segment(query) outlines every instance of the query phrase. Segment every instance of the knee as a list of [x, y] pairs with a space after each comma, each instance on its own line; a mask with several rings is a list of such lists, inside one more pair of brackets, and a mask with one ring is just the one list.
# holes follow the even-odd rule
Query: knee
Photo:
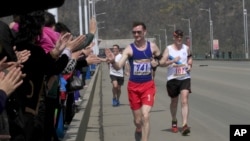
[[149, 113], [143, 113], [142, 118], [143, 119], [142, 122], [144, 123], [148, 123], [149, 121]]
[[121, 87], [119, 85], [117, 88], [118, 91], [121, 91]]
[[183, 106], [187, 106], [188, 104], [188, 100], [186, 99], [184, 100], [182, 100], [181, 105]]
[[177, 106], [178, 104], [178, 99], [172, 99], [171, 102], [172, 107], [173, 106]]
[[113, 86], [114, 89], [118, 89], [118, 86], [117, 85], [113, 85]]
[[142, 122], [140, 117], [136, 117], [134, 120], [135, 124], [137, 125], [141, 125], [141, 121]]

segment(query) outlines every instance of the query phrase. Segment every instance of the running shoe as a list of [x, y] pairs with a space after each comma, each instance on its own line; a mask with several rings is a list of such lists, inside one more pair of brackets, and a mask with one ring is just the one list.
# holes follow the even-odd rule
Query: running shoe
[[141, 141], [142, 136], [142, 132], [140, 131], [135, 131], [135, 141]]
[[183, 136], [187, 136], [191, 131], [190, 132], [190, 127], [187, 126], [187, 124], [183, 126], [182, 129], [182, 134]]
[[172, 131], [173, 133], [177, 133], [178, 132], [177, 121], [176, 119], [176, 121], [172, 121]]
[[113, 106], [117, 106], [117, 102], [116, 98], [113, 98], [112, 100], [112, 104]]
[[118, 99], [117, 102], [116, 106], [119, 106], [120, 105], [120, 101]]

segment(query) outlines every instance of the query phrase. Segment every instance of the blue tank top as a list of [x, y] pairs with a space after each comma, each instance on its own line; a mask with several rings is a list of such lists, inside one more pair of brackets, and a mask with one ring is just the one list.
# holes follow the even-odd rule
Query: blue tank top
[[144, 82], [146, 82], [152, 80], [151, 67], [151, 62], [152, 54], [150, 46], [150, 42], [147, 41], [146, 49], [143, 51], [141, 51], [136, 48], [134, 43], [131, 43], [130, 45], [132, 49], [133, 55], [127, 60], [129, 60], [130, 70], [130, 76], [129, 80], [135, 82], [139, 83]]

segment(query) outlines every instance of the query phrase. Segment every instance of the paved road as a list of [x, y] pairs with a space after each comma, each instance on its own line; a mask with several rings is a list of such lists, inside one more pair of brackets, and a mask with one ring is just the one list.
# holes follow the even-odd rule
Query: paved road
[[[170, 132], [171, 118], [169, 108], [170, 99], [168, 98], [165, 87], [165, 74], [166, 68], [158, 68], [155, 79], [157, 87], [156, 101], [151, 113], [151, 126], [150, 141], [229, 141], [229, 124], [250, 124], [250, 86], [249, 82], [250, 74], [250, 62], [224, 61], [194, 61], [192, 73], [192, 93], [190, 96], [190, 107], [189, 124], [191, 127], [191, 135], [183, 137], [180, 133], [174, 133]], [[121, 107], [112, 107], [111, 104], [112, 95], [111, 90], [111, 85], [107, 67], [105, 64], [102, 69], [102, 95], [103, 125], [104, 141], [133, 141], [134, 139], [133, 135], [135, 129], [133, 122], [132, 114], [129, 107], [126, 90], [126, 85], [123, 86], [121, 100]], [[181, 121], [181, 113], [179, 107], [178, 116], [178, 120]]]

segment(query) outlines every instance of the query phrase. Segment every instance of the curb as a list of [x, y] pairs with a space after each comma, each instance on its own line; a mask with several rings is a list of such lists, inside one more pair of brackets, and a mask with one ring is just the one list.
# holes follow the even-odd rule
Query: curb
[[[98, 78], [99, 70], [99, 66], [97, 66], [94, 74], [91, 79], [87, 89], [86, 90], [83, 96], [83, 100], [79, 105], [78, 107], [79, 111], [80, 112], [76, 113], [71, 122], [66, 132], [62, 141], [84, 141], [88, 129], [88, 125], [90, 117], [90, 114], [91, 112], [94, 99], [94, 95], [96, 95], [95, 91], [96, 89], [97, 81], [99, 77]], [[83, 90], [81, 90], [80, 93], [83, 93]]]

